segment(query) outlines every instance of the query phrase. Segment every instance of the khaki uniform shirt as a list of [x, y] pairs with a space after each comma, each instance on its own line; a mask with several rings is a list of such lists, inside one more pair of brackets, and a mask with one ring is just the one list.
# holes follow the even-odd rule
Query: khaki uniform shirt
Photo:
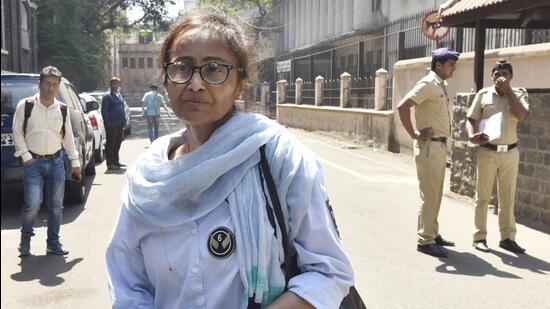
[[[501, 133], [501, 137], [490, 142], [491, 144], [500, 145], [516, 143], [518, 141], [517, 132], [517, 124], [519, 120], [513, 113], [505, 96], [500, 95], [496, 92], [495, 85], [481, 89], [475, 96], [467, 114], [467, 117], [477, 121], [487, 118], [502, 111]], [[513, 91], [525, 108], [528, 109], [528, 94], [525, 88], [512, 88]]]
[[416, 103], [415, 112], [416, 128], [420, 130], [430, 126], [434, 129], [434, 137], [445, 137], [449, 136], [451, 128], [450, 111], [450, 105], [446, 90], [447, 81], [442, 80], [435, 72], [431, 71], [417, 83], [414, 88], [406, 95], [406, 99], [410, 99]]

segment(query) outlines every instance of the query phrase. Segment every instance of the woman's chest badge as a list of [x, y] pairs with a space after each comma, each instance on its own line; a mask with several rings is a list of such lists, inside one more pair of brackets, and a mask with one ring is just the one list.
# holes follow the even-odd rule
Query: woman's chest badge
[[217, 258], [225, 258], [232, 254], [234, 250], [236, 245], [235, 241], [235, 237], [232, 231], [225, 227], [218, 227], [209, 234], [207, 246], [210, 254]]

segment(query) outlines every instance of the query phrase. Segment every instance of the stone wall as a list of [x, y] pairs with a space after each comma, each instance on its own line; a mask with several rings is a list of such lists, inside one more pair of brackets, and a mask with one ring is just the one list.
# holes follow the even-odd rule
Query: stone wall
[[520, 215], [531, 217], [550, 225], [550, 89], [540, 90], [528, 89], [529, 93], [530, 110], [528, 116], [518, 125], [520, 160], [516, 202], [516, 208]]
[[323, 131], [336, 133], [358, 142], [367, 144], [384, 149], [391, 149], [393, 140], [391, 141], [393, 120], [393, 111], [381, 111], [369, 109], [349, 108], [345, 108], [326, 106], [298, 105], [293, 104], [277, 104], [277, 120], [280, 124], [295, 128], [299, 128], [311, 131]]
[[[530, 110], [528, 115], [518, 126], [520, 160], [516, 198], [516, 215], [531, 218], [550, 226], [550, 89], [528, 89], [529, 95]], [[452, 142], [451, 191], [474, 198], [475, 192], [476, 168], [476, 158], [477, 148], [467, 142], [467, 136], [465, 130], [466, 114], [475, 94], [458, 93], [456, 97], [453, 117]], [[493, 204], [496, 204], [496, 189], [493, 193]]]

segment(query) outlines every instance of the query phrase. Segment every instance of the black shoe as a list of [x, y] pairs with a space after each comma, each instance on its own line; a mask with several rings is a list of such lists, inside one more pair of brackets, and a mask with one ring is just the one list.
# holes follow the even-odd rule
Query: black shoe
[[446, 257], [448, 256], [448, 252], [442, 247], [436, 244], [428, 244], [424, 245], [417, 245], [417, 251], [433, 256], [438, 257]]
[[474, 248], [480, 251], [485, 252], [490, 252], [490, 248], [487, 245], [487, 243], [485, 239], [481, 239], [483, 240], [478, 240], [473, 242], [473, 244]]
[[51, 245], [49, 243], [47, 246], [47, 254], [62, 255], [66, 255], [70, 252], [69, 251], [64, 249], [62, 245], [59, 243]]
[[108, 170], [120, 170], [120, 167], [116, 165], [112, 164], [113, 165], [108, 165]]
[[499, 246], [500, 247], [506, 250], [519, 254], [523, 254], [525, 251], [525, 249], [520, 247], [515, 241], [509, 239], [505, 239], [505, 240], [500, 241]]
[[30, 254], [30, 245], [31, 237], [29, 236], [23, 236], [22, 234], [18, 250], [20, 254], [19, 256], [22, 257], [29, 256]]
[[451, 241], [446, 240], [441, 237], [441, 235], [439, 235], [434, 239], [437, 245], [442, 246], [455, 246], [455, 243]]
[[121, 167], [126, 167], [127, 165], [119, 163], [115, 163], [116, 166]]

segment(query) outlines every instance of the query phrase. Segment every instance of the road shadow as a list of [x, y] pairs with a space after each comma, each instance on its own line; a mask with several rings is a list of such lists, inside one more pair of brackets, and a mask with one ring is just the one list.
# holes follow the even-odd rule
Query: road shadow
[[528, 254], [513, 255], [493, 250], [492, 253], [502, 259], [503, 264], [509, 265], [518, 268], [527, 269], [535, 273], [539, 274], [548, 275], [548, 272], [550, 272], [550, 263], [546, 261], [539, 259]]
[[[20, 228], [21, 218], [21, 211], [23, 204], [23, 194], [22, 189], [2, 197], [1, 214], [1, 230], [18, 229]], [[71, 204], [64, 200], [63, 225], [72, 222], [77, 219], [84, 210], [88, 199], [89, 194], [95, 178], [95, 175], [85, 176], [84, 182], [85, 190], [85, 199], [83, 203], [79, 204]], [[34, 228], [41, 227], [47, 227], [48, 209], [47, 202], [44, 202], [41, 206], [34, 224]]]
[[124, 167], [116, 170], [114, 170], [106, 169], [105, 174], [114, 174], [118, 175], [125, 174], [127, 168]]
[[40, 256], [31, 255], [21, 259], [19, 264], [21, 268], [20, 272], [15, 273], [10, 276], [14, 281], [26, 282], [29, 281], [38, 280], [41, 285], [46, 286], [56, 286], [62, 284], [65, 280], [60, 275], [71, 270], [75, 265], [83, 261], [83, 258], [76, 258], [69, 261], [67, 257], [55, 255], [38, 255]]
[[439, 260], [443, 263], [435, 268], [437, 272], [450, 274], [480, 277], [490, 275], [503, 278], [516, 279], [522, 279], [522, 278], [514, 274], [499, 270], [489, 263], [476, 255], [468, 252], [460, 252], [449, 250], [449, 254], [448, 258], [440, 258]]

